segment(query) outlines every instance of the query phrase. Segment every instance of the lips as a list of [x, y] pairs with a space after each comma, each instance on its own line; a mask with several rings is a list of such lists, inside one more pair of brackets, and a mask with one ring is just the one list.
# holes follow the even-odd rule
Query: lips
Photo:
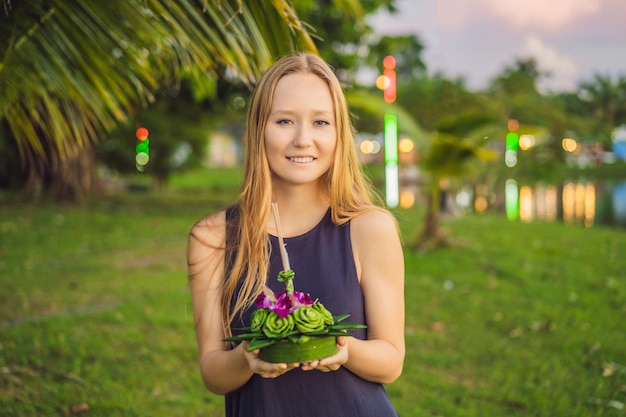
[[308, 156], [306, 157], [288, 157], [289, 160], [296, 163], [308, 163], [313, 162], [315, 158], [311, 157], [312, 156]]

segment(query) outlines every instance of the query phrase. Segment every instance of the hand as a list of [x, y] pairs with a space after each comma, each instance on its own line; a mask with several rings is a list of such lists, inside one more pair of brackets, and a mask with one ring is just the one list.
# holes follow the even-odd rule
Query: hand
[[335, 355], [317, 360], [302, 363], [301, 366], [302, 370], [307, 371], [315, 369], [324, 372], [328, 372], [335, 371], [341, 367], [348, 359], [348, 354], [347, 337], [341, 336], [336, 338], [336, 340], [338, 351]]
[[242, 344], [244, 355], [252, 372], [256, 373], [265, 378], [275, 378], [299, 366], [299, 363], [273, 363], [262, 360], [258, 355], [259, 355], [260, 350], [258, 349], [248, 352], [249, 341], [243, 341]]

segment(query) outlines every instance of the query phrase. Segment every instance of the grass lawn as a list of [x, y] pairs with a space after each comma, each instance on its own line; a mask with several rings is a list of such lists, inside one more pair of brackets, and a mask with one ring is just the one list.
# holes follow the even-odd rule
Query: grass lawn
[[[157, 192], [118, 192], [95, 199], [83, 207], [19, 203], [0, 199], [0, 416], [183, 416], [223, 416], [223, 398], [206, 392], [197, 370], [195, 341], [186, 276], [185, 251], [187, 233], [194, 221], [234, 200], [240, 173], [234, 171], [206, 171], [202, 174], [174, 178], [171, 188]], [[543, 223], [508, 222], [503, 215], [495, 213], [444, 220], [456, 243], [451, 247], [422, 254], [406, 252], [406, 359], [403, 375], [387, 389], [402, 417], [524, 416], [569, 417], [626, 416], [626, 230]], [[403, 233], [408, 241], [422, 221], [420, 210], [396, 210]]]

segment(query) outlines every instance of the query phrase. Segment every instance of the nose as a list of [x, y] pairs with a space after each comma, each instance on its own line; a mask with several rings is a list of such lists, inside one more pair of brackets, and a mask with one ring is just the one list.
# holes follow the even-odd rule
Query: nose
[[293, 142], [293, 146], [300, 148], [305, 148], [311, 146], [313, 141], [312, 138], [312, 131], [305, 125], [301, 124], [297, 128]]

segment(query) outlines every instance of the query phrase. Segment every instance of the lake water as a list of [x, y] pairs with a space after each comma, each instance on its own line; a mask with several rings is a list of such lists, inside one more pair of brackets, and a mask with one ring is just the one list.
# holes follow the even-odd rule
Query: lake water
[[[613, 226], [626, 229], [626, 180], [614, 181], [567, 181], [560, 185], [546, 184], [538, 184], [533, 186], [521, 185], [511, 178], [502, 190], [488, 190], [485, 186], [462, 190], [453, 195], [446, 195], [442, 211], [456, 212], [461, 211], [475, 211], [498, 210], [511, 221], [559, 221], [570, 224], [578, 224], [588, 228], [596, 225]], [[422, 198], [418, 197], [421, 187], [416, 184], [406, 184], [400, 187], [400, 206], [405, 207], [425, 203]]]
[[504, 213], [510, 220], [533, 221], [560, 221], [570, 224], [579, 224], [588, 227], [599, 225], [621, 227], [626, 228], [626, 181], [592, 181], [566, 182], [561, 185], [552, 185], [518, 186], [515, 180], [508, 180], [505, 187], [504, 196], [505, 200]]

